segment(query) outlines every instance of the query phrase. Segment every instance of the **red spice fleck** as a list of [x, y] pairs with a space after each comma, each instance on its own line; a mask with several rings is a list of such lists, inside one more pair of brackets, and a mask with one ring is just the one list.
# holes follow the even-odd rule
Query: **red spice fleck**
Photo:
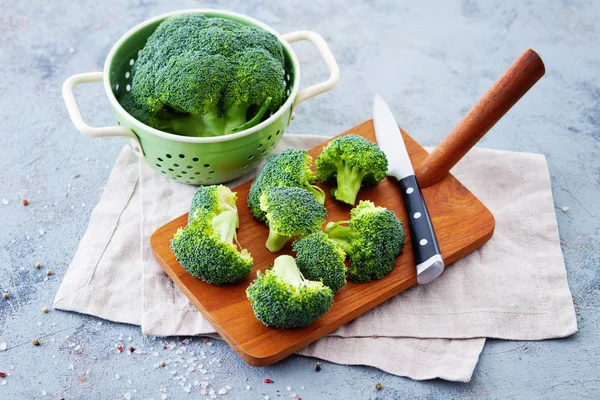
[[24, 199], [23, 198], [22, 203], [25, 207], [26, 206], [29, 204], [28, 200]]
[[6, 377], [6, 373], [4, 372], [0, 372], [0, 378], [5, 378]]
[[167, 346], [163, 346], [163, 349], [166, 350], [167, 350]]
[[203, 341], [203, 343], [207, 343], [209, 339], [208, 338], [204, 338]]
[[264, 383], [269, 384], [273, 383], [273, 381], [271, 379], [267, 378], [265, 380], [264, 378]]
[[299, 396], [297, 400], [302, 400], [301, 396], [300, 398]]
[[120, 354], [123, 350], [123, 347], [124, 346], [120, 345], [118, 347], [118, 351]]

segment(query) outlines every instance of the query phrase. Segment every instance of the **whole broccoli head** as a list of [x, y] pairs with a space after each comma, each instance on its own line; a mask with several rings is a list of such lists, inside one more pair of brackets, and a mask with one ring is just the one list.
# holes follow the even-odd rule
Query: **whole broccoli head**
[[285, 102], [284, 59], [282, 46], [274, 35], [263, 30], [234, 21], [215, 17], [207, 17], [197, 14], [188, 14], [170, 17], [164, 20], [150, 36], [133, 67], [133, 73], [131, 93], [137, 104], [130, 110], [131, 102], [120, 100], [123, 107], [135, 117], [138, 108], [143, 108], [147, 118], [139, 120], [158, 129], [188, 136], [214, 136], [232, 133], [249, 128], [261, 122], [266, 114], [277, 110]]
[[216, 187], [203, 189], [196, 195], [192, 206], [193, 214], [186, 227], [178, 230], [171, 241], [171, 248], [182, 267], [193, 276], [211, 284], [218, 285], [237, 282], [243, 279], [249, 273], [253, 266], [253, 260], [249, 252], [245, 249], [239, 249], [234, 242], [239, 221], [237, 210], [235, 206], [235, 193], [230, 192], [227, 187]]
[[351, 212], [351, 217], [350, 221], [330, 222], [323, 231], [342, 247], [349, 257], [351, 266], [348, 270], [348, 278], [355, 282], [368, 282], [374, 279], [380, 279], [390, 273], [395, 266], [396, 258], [401, 252], [405, 240], [405, 236], [402, 223], [391, 210], [375, 206], [371, 201], [362, 201]]
[[275, 259], [273, 268], [262, 273], [258, 270], [256, 280], [247, 288], [246, 293], [257, 319], [267, 326], [278, 328], [293, 328], [307, 326], [326, 313], [333, 303], [333, 291], [321, 282], [306, 280], [299, 271], [293, 257], [284, 255]]
[[260, 209], [260, 198], [263, 193], [273, 188], [280, 187], [297, 187], [305, 189], [312, 193], [319, 203], [324, 204], [325, 200], [325, 193], [318, 186], [314, 185], [316, 178], [311, 169], [312, 163], [312, 158], [305, 150], [289, 149], [269, 157], [266, 164], [254, 180], [251, 186], [248, 198], [248, 205], [254, 217], [262, 222], [266, 222], [265, 212]]
[[324, 206], [316, 200], [314, 196], [309, 192], [303, 189], [297, 188], [280, 187], [274, 188], [262, 194], [260, 200], [261, 209], [266, 213], [266, 217], [269, 228], [269, 235], [266, 244], [267, 249], [272, 252], [280, 251], [288, 240], [295, 236], [305, 236], [320, 229], [324, 223], [327, 212]]
[[[228, 187], [221, 185], [212, 185], [208, 186], [200, 186], [193, 197], [188, 216], [188, 223], [191, 222], [197, 210], [202, 209], [217, 214], [217, 215], [225, 211], [232, 211], [237, 215], [237, 209], [236, 205], [237, 199], [237, 194], [231, 191]], [[236, 223], [236, 228], [239, 227], [239, 217]]]
[[355, 203], [357, 194], [362, 186], [374, 185], [383, 179], [387, 175], [388, 162], [386, 156], [376, 145], [357, 135], [350, 134], [332, 140], [322, 151], [316, 161], [317, 177], [323, 181], [337, 178], [337, 187], [332, 190], [332, 195], [338, 200], [351, 205]]
[[321, 281], [334, 291], [341, 289], [346, 283], [346, 267], [344, 262], [346, 255], [343, 249], [333, 240], [320, 230], [306, 237], [296, 239], [293, 244], [293, 249], [296, 254], [296, 262], [300, 271], [306, 279], [317, 281]]

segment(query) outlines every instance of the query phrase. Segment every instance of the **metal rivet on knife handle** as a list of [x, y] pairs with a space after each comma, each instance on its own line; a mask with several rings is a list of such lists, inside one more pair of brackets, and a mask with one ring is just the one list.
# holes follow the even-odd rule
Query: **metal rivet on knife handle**
[[543, 62], [537, 53], [529, 48], [516, 60], [462, 119], [422, 163], [416, 172], [419, 184], [423, 188], [433, 185], [445, 177], [449, 171], [501, 118], [545, 73], [545, 68]]

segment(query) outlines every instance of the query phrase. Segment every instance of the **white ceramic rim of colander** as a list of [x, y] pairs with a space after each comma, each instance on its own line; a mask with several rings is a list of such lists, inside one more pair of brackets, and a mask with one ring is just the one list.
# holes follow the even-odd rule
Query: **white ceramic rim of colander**
[[[216, 9], [187, 9], [158, 15], [137, 25], [128, 31], [114, 44], [109, 53], [105, 62], [103, 71], [104, 77], [104, 84], [105, 90], [113, 106], [118, 109], [123, 116], [133, 125], [141, 125], [145, 131], [161, 138], [180, 142], [193, 143], [215, 143], [233, 140], [250, 135], [268, 126], [283, 115], [286, 111], [292, 107], [299, 89], [300, 79], [300, 67], [297, 57], [290, 44], [276, 31], [269, 26], [257, 20], [246, 15], [224, 10]], [[277, 112], [261, 123], [251, 128], [238, 133], [228, 135], [212, 137], [190, 137], [173, 134], [161, 131], [144, 124], [133, 117], [122, 107], [113, 93], [109, 79], [109, 69], [113, 58], [118, 48], [133, 34], [142, 28], [157, 21], [171, 16], [192, 13], [203, 14], [207, 13], [225, 15], [238, 18], [244, 20], [265, 30], [275, 35], [279, 41], [287, 50], [292, 60], [294, 71], [294, 80], [291, 93], [285, 103], [281, 106]]]

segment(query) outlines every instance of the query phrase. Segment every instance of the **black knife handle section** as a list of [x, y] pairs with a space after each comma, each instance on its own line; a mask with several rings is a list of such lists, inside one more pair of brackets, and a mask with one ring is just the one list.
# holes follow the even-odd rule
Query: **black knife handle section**
[[441, 254], [433, 226], [420, 188], [417, 182], [415, 175], [411, 175], [398, 181], [398, 186], [400, 187], [408, 217], [411, 238], [415, 262], [416, 266], [438, 254]]

